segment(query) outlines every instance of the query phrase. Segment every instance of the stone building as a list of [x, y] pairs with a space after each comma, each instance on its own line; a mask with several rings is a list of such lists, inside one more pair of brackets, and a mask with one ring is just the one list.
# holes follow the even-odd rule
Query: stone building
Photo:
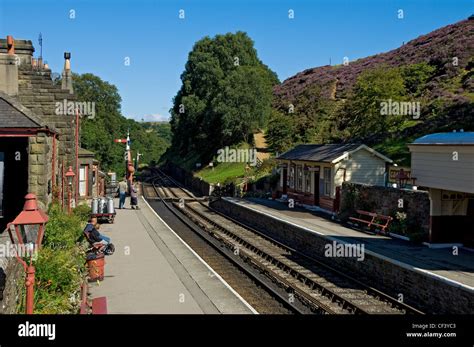
[[[76, 116], [67, 112], [58, 112], [58, 104], [67, 104], [76, 101], [72, 86], [72, 75], [70, 67], [70, 54], [65, 52], [65, 61], [61, 84], [53, 80], [51, 70], [39, 59], [32, 57], [35, 50], [30, 40], [14, 40], [9, 36], [8, 39], [0, 39], [0, 103], [2, 107], [0, 117], [0, 136], [2, 148], [0, 150], [6, 161], [2, 164], [5, 175], [1, 195], [2, 204], [8, 212], [0, 226], [7, 223], [21, 208], [23, 197], [27, 192], [36, 193], [41, 207], [45, 207], [53, 200], [53, 195], [64, 198], [64, 174], [70, 165], [78, 175], [78, 155], [79, 142]], [[15, 162], [18, 167], [17, 171], [11, 162]], [[76, 195], [78, 183], [73, 187]], [[19, 151], [20, 157], [13, 157]], [[7, 173], [15, 170], [15, 175]]]
[[[79, 159], [79, 121], [80, 117], [72, 84], [72, 74], [70, 66], [70, 53], [64, 53], [65, 60], [61, 83], [54, 79], [51, 71], [41, 58], [35, 59], [33, 55], [35, 50], [30, 40], [15, 40], [9, 35], [6, 39], [0, 39], [0, 244], [4, 245], [9, 242], [8, 233], [3, 232], [7, 224], [13, 220], [23, 208], [24, 198], [27, 193], [36, 194], [40, 208], [46, 209], [54, 197], [67, 205], [67, 185], [65, 174], [70, 166], [79, 178], [81, 162], [91, 168], [90, 174], [99, 172], [98, 162], [94, 160], [92, 152], [87, 152], [86, 158]], [[23, 271], [19, 263], [0, 254], [0, 313], [15, 313], [17, 281]], [[79, 190], [79, 179], [73, 187], [72, 196], [77, 197]], [[73, 113], [67, 108], [57, 106], [73, 104]], [[96, 190], [86, 186], [86, 191], [92, 194]], [[93, 175], [90, 184], [94, 182]]]

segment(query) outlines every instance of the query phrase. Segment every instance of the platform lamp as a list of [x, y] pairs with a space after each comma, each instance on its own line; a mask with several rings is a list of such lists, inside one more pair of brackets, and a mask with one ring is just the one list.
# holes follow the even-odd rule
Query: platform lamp
[[68, 186], [68, 214], [71, 214], [71, 207], [72, 191], [73, 183], [75, 175], [74, 171], [72, 170], [72, 166], [69, 166], [69, 168], [65, 175], [67, 180]]
[[[38, 208], [35, 194], [30, 193], [25, 196], [25, 202], [23, 210], [20, 213], [7, 227], [12, 242], [16, 247], [17, 251], [15, 256], [22, 265], [26, 274], [25, 282], [26, 292], [26, 314], [33, 314], [34, 306], [35, 267], [32, 264], [34, 250], [41, 248], [46, 223], [48, 222], [48, 217], [44, 211]], [[30, 257], [29, 264], [21, 257], [25, 255]]]

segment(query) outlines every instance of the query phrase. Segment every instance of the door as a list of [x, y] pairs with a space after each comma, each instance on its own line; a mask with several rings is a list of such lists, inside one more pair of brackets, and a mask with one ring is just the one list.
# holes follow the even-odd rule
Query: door
[[282, 189], [284, 195], [285, 194], [287, 193], [287, 177], [288, 171], [287, 173], [287, 168], [283, 168], [283, 185]]
[[28, 138], [16, 137], [18, 138], [0, 138], [0, 228], [0, 233], [4, 230], [7, 224], [13, 220], [21, 211], [23, 207], [28, 189], [28, 155], [27, 151], [28, 143]]
[[314, 186], [313, 190], [314, 200], [314, 205], [319, 206], [319, 198], [320, 174], [319, 169], [318, 171], [314, 171], [314, 182], [313, 186]]

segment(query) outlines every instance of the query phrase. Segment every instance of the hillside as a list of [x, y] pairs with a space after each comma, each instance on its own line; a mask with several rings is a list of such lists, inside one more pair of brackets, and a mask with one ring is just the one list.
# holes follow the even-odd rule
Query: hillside
[[[354, 85], [360, 73], [368, 69], [372, 69], [382, 65], [394, 67], [425, 62], [444, 70], [439, 79], [433, 83], [434, 90], [438, 89], [441, 79], [457, 73], [458, 68], [465, 69], [469, 61], [474, 55], [474, 20], [467, 19], [444, 27], [410, 41], [401, 47], [388, 52], [375, 55], [349, 62], [347, 66], [342, 65], [332, 66], [324, 66], [305, 70], [289, 78], [273, 89], [276, 100], [292, 101], [306, 89], [315, 84], [323, 87], [330, 86], [332, 88], [325, 88], [325, 97], [330, 98], [341, 99], [347, 97], [348, 93]], [[453, 57], [457, 57], [459, 63], [458, 67], [452, 65]], [[335, 95], [332, 91], [335, 86]]]
[[[474, 19], [467, 19], [411, 40], [399, 48], [351, 62], [347, 65], [325, 66], [304, 70], [274, 87], [273, 116], [270, 120], [267, 138], [271, 150], [281, 152], [299, 143], [364, 142], [380, 150], [402, 164], [409, 164], [409, 153], [406, 145], [416, 137], [435, 132], [459, 130], [474, 131]], [[400, 104], [404, 102], [417, 107], [418, 114], [385, 114], [381, 106], [389, 101]]]

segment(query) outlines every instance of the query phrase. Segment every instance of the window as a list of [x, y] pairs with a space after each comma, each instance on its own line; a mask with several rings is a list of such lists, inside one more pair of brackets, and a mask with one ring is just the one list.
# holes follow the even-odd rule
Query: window
[[298, 191], [302, 191], [302, 185], [303, 179], [302, 166], [297, 166], [297, 189]]
[[326, 196], [330, 196], [331, 188], [331, 168], [324, 168], [324, 195]]
[[79, 194], [82, 198], [83, 197], [87, 196], [87, 166], [82, 165], [80, 168], [79, 173]]
[[305, 182], [305, 191], [310, 193], [311, 191], [311, 172], [309, 170], [305, 170], [304, 172]]
[[289, 187], [293, 189], [294, 188], [295, 168], [296, 167], [292, 166], [290, 167], [289, 182]]

